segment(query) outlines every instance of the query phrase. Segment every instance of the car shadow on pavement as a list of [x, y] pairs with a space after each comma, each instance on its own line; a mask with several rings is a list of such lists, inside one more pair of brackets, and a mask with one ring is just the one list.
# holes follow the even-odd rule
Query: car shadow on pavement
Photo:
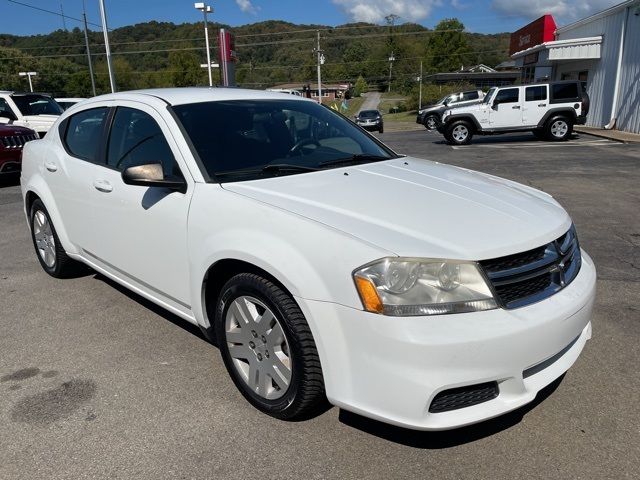
[[383, 439], [406, 446], [423, 449], [444, 449], [459, 446], [485, 438], [517, 425], [527, 413], [535, 408], [547, 399], [558, 387], [564, 378], [564, 374], [539, 392], [534, 401], [516, 410], [496, 418], [473, 425], [452, 430], [431, 432], [427, 431], [417, 431], [391, 425], [367, 418], [344, 410], [340, 411], [339, 418], [340, 422], [346, 425]]
[[125, 296], [177, 326], [206, 342], [208, 342], [199, 327], [185, 320], [128, 289], [100, 273], [94, 272], [94, 279], [103, 282], [116, 290]]
[[6, 175], [0, 175], [0, 188], [4, 188], [8, 187], [19, 186], [20, 184], [20, 175], [18, 174], [8, 174]]

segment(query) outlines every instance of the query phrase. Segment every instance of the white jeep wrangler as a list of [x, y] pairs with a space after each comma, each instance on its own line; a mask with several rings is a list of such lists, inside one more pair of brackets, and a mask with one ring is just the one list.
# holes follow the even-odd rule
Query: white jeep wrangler
[[528, 85], [490, 88], [482, 103], [445, 111], [438, 129], [450, 144], [457, 145], [469, 144], [474, 135], [490, 135], [515, 132], [530, 131], [537, 137], [557, 141], [567, 140], [571, 136], [574, 124], [585, 124], [590, 100], [580, 81], [563, 81]]

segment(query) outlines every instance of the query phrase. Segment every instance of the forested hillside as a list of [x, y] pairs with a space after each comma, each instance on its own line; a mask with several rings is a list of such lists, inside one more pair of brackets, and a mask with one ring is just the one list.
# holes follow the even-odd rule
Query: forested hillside
[[[211, 24], [212, 52], [217, 52], [216, 31], [221, 27], [227, 28], [236, 36], [237, 78], [241, 85], [260, 88], [283, 82], [308, 82], [316, 79], [314, 50], [317, 30], [321, 32], [321, 44], [326, 60], [323, 70], [323, 82], [355, 82], [361, 75], [371, 87], [384, 87], [388, 81], [390, 52], [394, 52], [393, 87], [399, 90], [408, 89], [414, 84], [422, 60], [425, 74], [458, 69], [462, 66], [483, 63], [493, 66], [507, 59], [508, 34], [485, 35], [466, 33], [461, 23], [454, 19], [442, 21], [434, 31], [415, 24], [405, 24], [392, 27], [367, 24], [350, 24], [334, 28], [318, 25], [299, 25], [278, 21], [269, 21], [232, 28], [218, 24]], [[202, 24], [181, 24], [149, 22], [115, 29], [110, 34], [110, 38], [117, 83], [120, 90], [148, 87], [206, 85], [206, 71], [199, 66], [205, 59]], [[72, 96], [89, 96], [91, 91], [83, 32], [77, 28], [70, 31], [59, 30], [46, 35], [18, 36], [0, 34], [0, 89], [26, 89], [26, 81], [16, 73], [27, 70], [38, 71], [35, 83], [37, 90]], [[98, 93], [103, 93], [109, 90], [102, 32], [92, 31], [90, 40]]]

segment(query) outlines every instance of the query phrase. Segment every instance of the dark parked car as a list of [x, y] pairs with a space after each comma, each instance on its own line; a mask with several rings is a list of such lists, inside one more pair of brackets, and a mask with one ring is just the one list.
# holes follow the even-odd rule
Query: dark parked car
[[25, 143], [39, 138], [38, 134], [33, 130], [24, 127], [9, 125], [0, 125], [0, 176], [6, 174], [16, 173], [20, 171], [21, 164], [22, 150]]
[[384, 129], [384, 125], [382, 115], [380, 111], [376, 110], [362, 110], [355, 118], [356, 124], [368, 130], [376, 130], [380, 133], [383, 133]]

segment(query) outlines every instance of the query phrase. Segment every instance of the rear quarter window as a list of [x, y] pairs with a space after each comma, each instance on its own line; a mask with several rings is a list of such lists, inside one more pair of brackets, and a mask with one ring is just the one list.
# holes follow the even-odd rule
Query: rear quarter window
[[108, 111], [108, 107], [101, 107], [80, 112], [72, 116], [65, 120], [66, 127], [64, 130], [63, 143], [68, 153], [73, 156], [92, 163], [101, 163], [97, 157], [98, 151], [102, 141], [103, 130]]
[[573, 83], [569, 83], [551, 84], [551, 94], [552, 102], [555, 103], [569, 102], [576, 101], [580, 99], [578, 86], [577, 82]]

